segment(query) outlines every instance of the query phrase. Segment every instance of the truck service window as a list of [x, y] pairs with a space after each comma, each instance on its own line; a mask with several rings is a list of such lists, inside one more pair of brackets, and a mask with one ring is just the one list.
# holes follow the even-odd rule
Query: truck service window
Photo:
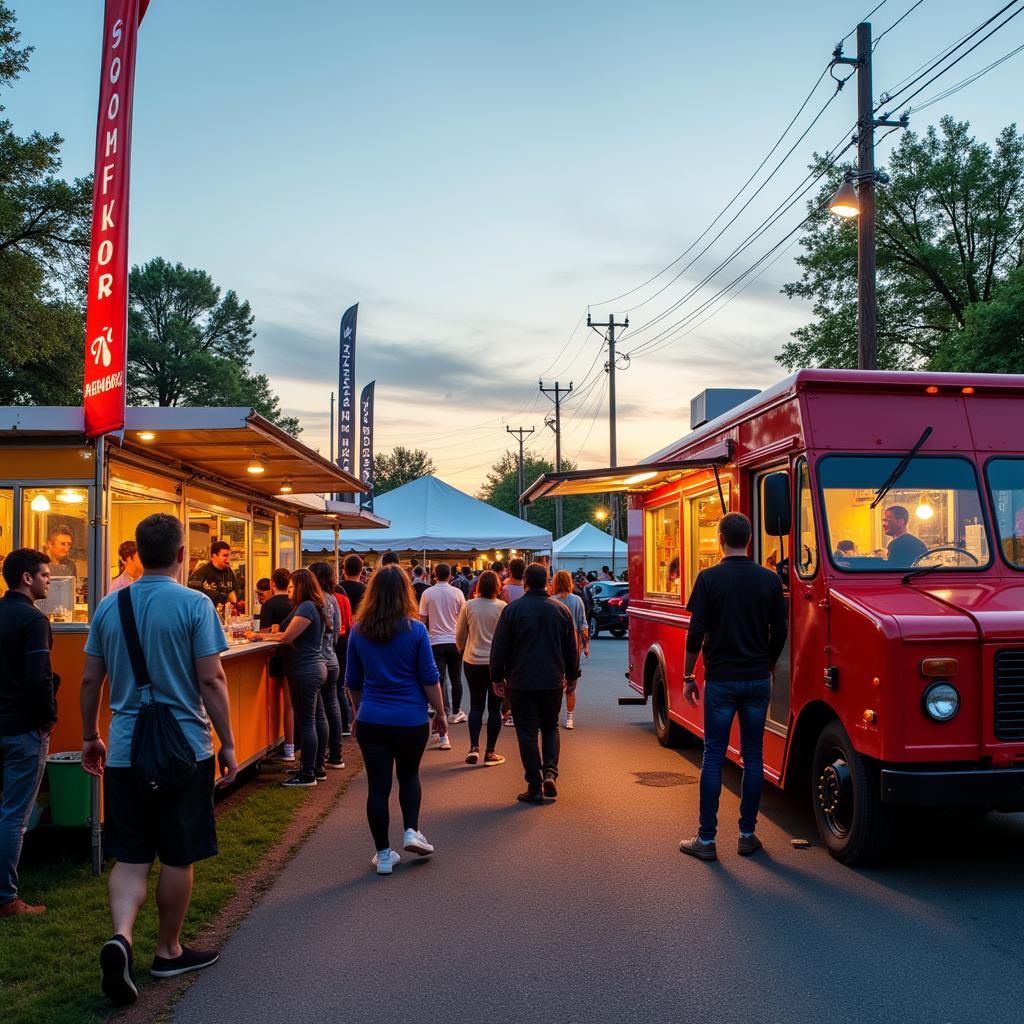
[[645, 534], [645, 578], [647, 595], [656, 597], [678, 598], [680, 594], [680, 559], [681, 555], [680, 532], [680, 514], [678, 498], [671, 503], [646, 511]]
[[1024, 568], [1024, 459], [999, 458], [990, 460], [986, 467], [986, 475], [991, 494], [1000, 546], [1007, 562], [1018, 568]]
[[55, 623], [83, 623], [88, 621], [89, 579], [88, 538], [91, 509], [88, 489], [80, 486], [26, 487], [22, 489], [21, 546], [32, 547], [49, 555], [51, 580], [48, 596], [35, 605]]
[[899, 456], [826, 456], [818, 464], [828, 547], [832, 563], [842, 571], [902, 571], [925, 567], [965, 570], [985, 568], [990, 562], [989, 544], [975, 472], [971, 464], [964, 459], [923, 456], [913, 458], [875, 508], [871, 508], [879, 489], [902, 461]]

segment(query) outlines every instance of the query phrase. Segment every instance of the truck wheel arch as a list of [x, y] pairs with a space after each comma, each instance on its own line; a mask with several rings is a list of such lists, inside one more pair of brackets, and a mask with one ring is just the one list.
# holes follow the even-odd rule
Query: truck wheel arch
[[840, 719], [834, 709], [823, 701], [811, 701], [801, 709], [799, 717], [794, 725], [785, 766], [784, 775], [781, 782], [784, 789], [803, 786], [809, 783], [814, 752], [818, 737], [828, 723]]
[[644, 697], [651, 698], [653, 690], [653, 681], [656, 667], [660, 667], [667, 683], [668, 675], [664, 654], [659, 644], [653, 644], [649, 649], [645, 657], [643, 675]]

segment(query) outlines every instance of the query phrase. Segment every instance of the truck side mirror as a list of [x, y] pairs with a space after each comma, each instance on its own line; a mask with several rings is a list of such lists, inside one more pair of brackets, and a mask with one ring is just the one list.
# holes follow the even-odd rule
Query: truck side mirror
[[768, 474], [763, 481], [763, 521], [765, 533], [770, 536], [777, 537], [788, 536], [790, 532], [792, 513], [790, 495], [789, 474], [783, 471]]

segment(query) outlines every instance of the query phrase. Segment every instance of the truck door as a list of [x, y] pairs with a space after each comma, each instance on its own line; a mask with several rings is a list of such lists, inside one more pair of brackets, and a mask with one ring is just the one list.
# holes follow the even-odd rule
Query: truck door
[[780, 514], [772, 511], [772, 493], [790, 495], [790, 475], [787, 465], [777, 465], [756, 474], [754, 520], [755, 556], [761, 565], [777, 573], [782, 583], [790, 613], [790, 635], [776, 665], [768, 714], [768, 729], [784, 736], [788, 728], [790, 706], [791, 680], [790, 649], [792, 629], [792, 601], [790, 541], [791, 516], [787, 515], [785, 522], [779, 523]]

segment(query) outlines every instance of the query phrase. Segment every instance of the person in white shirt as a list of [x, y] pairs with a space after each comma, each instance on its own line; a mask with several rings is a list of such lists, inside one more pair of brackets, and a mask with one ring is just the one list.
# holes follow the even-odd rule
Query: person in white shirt
[[137, 546], [135, 540], [129, 540], [121, 543], [118, 549], [118, 555], [123, 571], [110, 583], [109, 592], [115, 592], [130, 585], [142, 575], [143, 568], [137, 552]]
[[[462, 658], [456, 644], [456, 629], [460, 613], [467, 600], [460, 590], [451, 585], [451, 570], [447, 564], [441, 563], [435, 567], [435, 585], [424, 591], [420, 599], [419, 615], [427, 627], [431, 646], [439, 674], [448, 720], [453, 724], [467, 722], [467, 716], [461, 709], [463, 691], [462, 680]], [[446, 750], [452, 747], [446, 732], [438, 734], [436, 748]], [[450, 698], [446, 678], [450, 678]]]

